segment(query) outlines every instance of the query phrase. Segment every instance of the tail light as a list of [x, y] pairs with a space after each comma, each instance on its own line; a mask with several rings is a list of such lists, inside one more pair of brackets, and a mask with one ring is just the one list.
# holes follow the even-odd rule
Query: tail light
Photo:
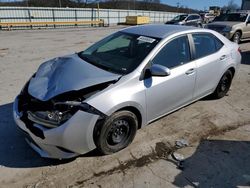
[[238, 51], [240, 54], [241, 52], [241, 50], [239, 46]]

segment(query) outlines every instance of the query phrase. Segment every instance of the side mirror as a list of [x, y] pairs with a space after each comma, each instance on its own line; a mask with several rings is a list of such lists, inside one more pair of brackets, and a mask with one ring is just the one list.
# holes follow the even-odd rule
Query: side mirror
[[164, 66], [157, 64], [153, 64], [150, 69], [151, 76], [157, 76], [162, 77], [169, 76], [171, 73], [170, 69]]

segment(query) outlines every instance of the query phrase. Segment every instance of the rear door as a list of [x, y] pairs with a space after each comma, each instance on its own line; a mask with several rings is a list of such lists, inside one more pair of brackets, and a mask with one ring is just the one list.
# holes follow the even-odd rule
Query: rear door
[[194, 98], [199, 98], [204, 96], [210, 93], [214, 90], [217, 85], [225, 66], [226, 62], [229, 58], [229, 55], [227, 54], [227, 50], [224, 46], [224, 45], [218, 38], [213, 35], [209, 33], [195, 33], [197, 34], [192, 34], [193, 38], [195, 53], [197, 72], [197, 76], [194, 95]]

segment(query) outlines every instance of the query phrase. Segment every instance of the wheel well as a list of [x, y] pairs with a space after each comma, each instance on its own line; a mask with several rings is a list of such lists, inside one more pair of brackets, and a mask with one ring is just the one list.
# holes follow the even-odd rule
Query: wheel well
[[137, 108], [130, 106], [126, 107], [125, 107], [121, 109], [120, 109], [116, 111], [121, 111], [126, 110], [131, 112], [135, 114], [138, 120], [138, 129], [140, 129], [142, 125], [142, 117], [140, 112]]
[[233, 67], [232, 67], [227, 70], [230, 70], [232, 73], [233, 78], [235, 73], [235, 68]]
[[240, 33], [242, 37], [242, 31], [240, 30], [236, 30], [235, 33], [237, 32], [241, 32]]

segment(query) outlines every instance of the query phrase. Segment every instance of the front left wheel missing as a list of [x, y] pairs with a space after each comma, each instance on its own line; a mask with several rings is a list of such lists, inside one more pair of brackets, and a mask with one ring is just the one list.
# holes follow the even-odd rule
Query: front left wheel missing
[[123, 149], [129, 145], [133, 140], [136, 134], [136, 132], [138, 128], [138, 121], [136, 115], [129, 111], [118, 111], [106, 119], [104, 123], [100, 128], [100, 132], [96, 139], [96, 145], [98, 150], [103, 154], [111, 154], [119, 151]]

